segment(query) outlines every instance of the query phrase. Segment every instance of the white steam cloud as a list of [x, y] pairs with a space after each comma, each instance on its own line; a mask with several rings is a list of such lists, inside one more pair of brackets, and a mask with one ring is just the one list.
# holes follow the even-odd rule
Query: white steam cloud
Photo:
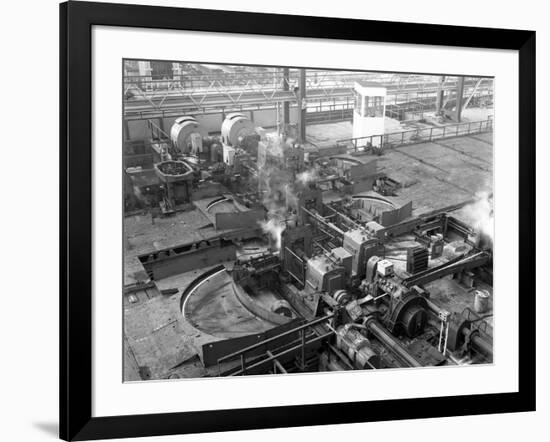
[[[281, 244], [282, 234], [286, 227], [286, 221], [292, 216], [287, 207], [295, 207], [298, 199], [294, 191], [300, 187], [304, 187], [318, 178], [317, 171], [313, 168], [300, 172], [295, 175], [294, 172], [284, 168], [281, 164], [272, 163], [263, 165], [260, 169], [258, 175], [259, 185], [259, 189], [262, 194], [262, 202], [267, 211], [267, 220], [259, 223], [264, 233], [270, 235], [274, 245], [277, 250], [281, 250]], [[268, 143], [269, 155], [272, 157], [280, 157], [282, 162], [284, 156], [286, 147], [293, 144], [293, 140], [282, 141], [281, 137], [272, 136], [267, 138], [264, 142]]]
[[318, 177], [317, 170], [314, 168], [312, 168], [297, 174], [296, 178], [296, 182], [304, 186], [309, 184], [310, 183], [315, 181]]
[[284, 221], [274, 217], [272, 217], [265, 221], [260, 222], [261, 227], [264, 233], [269, 234], [273, 240], [277, 251], [281, 250], [281, 241], [282, 233], [286, 227]]
[[464, 208], [464, 212], [465, 216], [474, 229], [489, 238], [492, 244], [494, 240], [494, 219], [492, 195], [488, 192], [484, 191], [476, 194], [476, 201]]

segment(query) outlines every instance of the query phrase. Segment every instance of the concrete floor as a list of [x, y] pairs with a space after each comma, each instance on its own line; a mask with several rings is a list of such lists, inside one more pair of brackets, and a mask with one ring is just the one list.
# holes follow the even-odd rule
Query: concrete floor
[[410, 145], [388, 150], [378, 159], [379, 169], [390, 177], [404, 184], [415, 183], [398, 191], [400, 200], [413, 200], [413, 214], [419, 214], [462, 202], [476, 197], [480, 192], [492, 192], [492, 134], [487, 133], [474, 136], [459, 137], [430, 143]]
[[[195, 328], [188, 322], [184, 320], [180, 306], [182, 290], [200, 273], [210, 269], [206, 268], [182, 274], [156, 282], [158, 288], [156, 296], [146, 297], [140, 294], [141, 290], [134, 293], [141, 301], [134, 303], [125, 302], [124, 315], [125, 355], [124, 364], [124, 380], [129, 381], [147, 379], [157, 379], [168, 378], [177, 367], [186, 362], [186, 377], [197, 377], [204, 376], [206, 372], [198, 360], [197, 356], [204, 337], [210, 339], [208, 335]], [[168, 296], [162, 295], [159, 290], [178, 288], [178, 293]]]
[[[217, 367], [204, 368], [199, 358], [202, 346], [222, 339], [235, 338], [263, 332], [271, 329], [277, 325], [260, 318], [249, 311], [237, 298], [232, 280], [228, 273], [223, 272], [215, 276], [202, 285], [181, 305], [182, 292], [199, 274], [210, 269], [205, 268], [154, 281], [159, 290], [148, 289], [149, 294], [144, 293], [146, 288], [132, 293], [140, 300], [134, 303], [126, 302], [124, 312], [124, 380], [129, 382], [145, 379], [163, 379], [175, 377], [187, 378], [208, 376], [217, 373]], [[178, 293], [169, 296], [161, 295], [160, 290], [178, 288]], [[270, 300], [258, 299], [260, 304]], [[226, 263], [226, 267], [230, 267], [232, 263]]]
[[137, 257], [144, 254], [192, 242], [211, 239], [231, 232], [227, 230], [215, 229], [210, 219], [198, 209], [176, 213], [166, 218], [153, 218], [150, 213], [130, 216], [124, 219], [125, 250], [124, 261], [124, 286], [140, 283], [144, 283], [149, 279]]

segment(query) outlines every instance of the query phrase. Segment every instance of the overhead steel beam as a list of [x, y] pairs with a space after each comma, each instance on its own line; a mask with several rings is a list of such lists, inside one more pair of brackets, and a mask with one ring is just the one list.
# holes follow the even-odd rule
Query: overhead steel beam
[[439, 80], [439, 87], [437, 91], [436, 100], [436, 113], [437, 115], [441, 114], [442, 110], [444, 106], [444, 100], [445, 92], [444, 87], [446, 78], [445, 76], [441, 76]]
[[[203, 113], [213, 109], [237, 109], [246, 106], [254, 106], [270, 104], [274, 106], [278, 103], [284, 103], [285, 107], [297, 102], [298, 98], [293, 89], [294, 81], [289, 72], [288, 79], [285, 73], [281, 76], [282, 81], [277, 80], [269, 84], [259, 83], [233, 84], [218, 84], [214, 81], [211, 86], [207, 86], [184, 88], [179, 87], [163, 91], [150, 91], [142, 89], [137, 80], [124, 82], [127, 95], [124, 105], [125, 118], [136, 120], [158, 117], [178, 116], [187, 113]], [[316, 81], [309, 79], [306, 73], [306, 80], [308, 101], [324, 101], [328, 99], [343, 100], [351, 99], [353, 92], [353, 81], [337, 81], [331, 78]], [[433, 83], [385, 84], [388, 95], [394, 97], [394, 104], [405, 102], [414, 94], [427, 95], [434, 95], [439, 89], [439, 84]], [[456, 83], [448, 80], [444, 86], [444, 91], [454, 88]], [[465, 87], [473, 89], [475, 85], [473, 81], [465, 83]], [[490, 84], [486, 83], [485, 87], [490, 90]], [[389, 99], [390, 105], [393, 100]]]
[[455, 110], [455, 121], [457, 122], [461, 122], [463, 105], [464, 89], [465, 77], [462, 76], [458, 78], [457, 87], [456, 105]]
[[[283, 121], [286, 126], [290, 123], [290, 102], [288, 101], [284, 101], [283, 108]], [[290, 76], [290, 72], [289, 68], [283, 68], [283, 91], [289, 92], [290, 88], [289, 82]]]

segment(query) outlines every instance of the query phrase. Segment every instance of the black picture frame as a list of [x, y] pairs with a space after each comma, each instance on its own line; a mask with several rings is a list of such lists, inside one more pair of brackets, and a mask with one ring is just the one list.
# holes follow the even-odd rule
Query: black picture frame
[[[535, 64], [535, 31], [419, 24], [175, 8], [83, 2], [68, 2], [60, 5], [60, 328], [60, 438], [67, 440], [83, 440], [283, 427], [527, 411], [535, 411]], [[515, 50], [519, 52], [519, 229], [519, 272], [521, 283], [521, 295], [519, 305], [519, 392], [361, 402], [139, 415], [92, 417], [92, 136], [91, 31], [93, 25], [169, 29], [350, 40]]]

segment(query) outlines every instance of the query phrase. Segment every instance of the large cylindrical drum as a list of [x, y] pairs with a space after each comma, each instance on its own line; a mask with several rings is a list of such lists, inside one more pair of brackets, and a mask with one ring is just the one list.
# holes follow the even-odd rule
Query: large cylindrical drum
[[241, 139], [255, 133], [255, 126], [246, 116], [240, 113], [229, 113], [223, 121], [221, 129], [222, 142], [227, 145], [237, 147]]
[[414, 305], [409, 308], [402, 314], [401, 321], [405, 332], [408, 337], [412, 338], [423, 332], [425, 325], [427, 321], [427, 314], [425, 310], [422, 306], [418, 305]]
[[[181, 153], [186, 154], [191, 153], [193, 146], [193, 140], [196, 144], [198, 138], [204, 138], [208, 136], [207, 132], [193, 116], [184, 116], [176, 119], [171, 129], [170, 136], [174, 145]], [[194, 133], [196, 137], [192, 137]]]

